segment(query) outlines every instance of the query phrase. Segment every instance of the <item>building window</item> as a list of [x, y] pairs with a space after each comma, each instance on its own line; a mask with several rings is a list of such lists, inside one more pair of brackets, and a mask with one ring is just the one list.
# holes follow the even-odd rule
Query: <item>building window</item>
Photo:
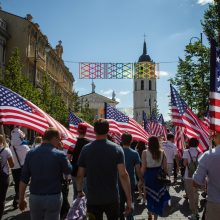
[[149, 80], [149, 90], [152, 90], [152, 82], [153, 81]]
[[149, 107], [151, 107], [151, 98], [149, 98]]
[[141, 90], [144, 90], [144, 80], [141, 80]]
[[135, 91], [137, 91], [137, 81], [135, 81]]

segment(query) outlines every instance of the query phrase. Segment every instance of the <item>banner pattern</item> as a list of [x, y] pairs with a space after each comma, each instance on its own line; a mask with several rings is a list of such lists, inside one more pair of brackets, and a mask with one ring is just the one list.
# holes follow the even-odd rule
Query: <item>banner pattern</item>
[[80, 63], [79, 64], [79, 78], [82, 79], [133, 79], [156, 78], [158, 77], [156, 73], [156, 68], [157, 64], [151, 62], [135, 63], [92, 63], [82, 62]]

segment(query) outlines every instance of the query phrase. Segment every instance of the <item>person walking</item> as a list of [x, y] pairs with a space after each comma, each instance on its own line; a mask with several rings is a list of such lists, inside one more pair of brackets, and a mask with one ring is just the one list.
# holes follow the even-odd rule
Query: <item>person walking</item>
[[219, 220], [220, 216], [220, 177], [219, 173], [220, 161], [220, 133], [216, 132], [214, 136], [214, 141], [216, 145], [217, 146], [213, 149], [209, 150], [203, 154], [199, 160], [198, 167], [193, 176], [194, 184], [195, 187], [203, 187], [207, 184], [207, 201], [205, 219], [208, 220]]
[[127, 206], [125, 210], [125, 216], [132, 212], [132, 205], [131, 188], [129, 176], [126, 170], [123, 151], [121, 147], [111, 141], [107, 140], [107, 135], [109, 131], [109, 124], [107, 120], [103, 119], [98, 119], [94, 124], [94, 131], [96, 135], [96, 140], [86, 145], [82, 150], [79, 159], [78, 164], [77, 185], [78, 197], [84, 196], [83, 189], [83, 181], [85, 174], [87, 178], [87, 211], [89, 215], [89, 220], [102, 220], [104, 211], [106, 213], [108, 220], [118, 220], [119, 214], [119, 203], [118, 180], [118, 176], [119, 176], [122, 187], [125, 193]]
[[197, 148], [199, 144], [199, 142], [197, 138], [191, 138], [188, 143], [189, 147], [189, 149], [184, 150], [183, 157], [184, 162], [183, 162], [185, 167], [186, 167], [185, 171], [184, 180], [185, 189], [186, 193], [189, 203], [190, 209], [192, 213], [189, 217], [188, 215], [188, 219], [193, 220], [197, 220], [198, 216], [198, 206], [199, 198], [198, 189], [193, 186], [193, 181], [192, 177], [195, 171], [196, 171], [199, 155]]
[[[177, 148], [175, 144], [174, 143], [174, 135], [172, 134], [167, 134], [167, 141], [165, 142], [163, 142], [163, 149], [166, 156], [167, 161], [168, 173], [169, 178], [171, 178], [174, 167], [174, 159], [176, 162], [176, 169], [179, 170], [179, 164]], [[175, 179], [174, 177], [174, 181], [175, 183]]]
[[4, 146], [5, 141], [3, 135], [0, 135], [0, 220], [2, 219], [3, 214], [4, 210], [5, 202], [6, 195], [9, 184], [9, 166], [11, 169], [14, 165], [12, 154], [10, 149], [9, 148]]
[[21, 127], [17, 125], [16, 124], [11, 132], [11, 145], [13, 146], [17, 146], [21, 145], [25, 137], [25, 133], [19, 128]]
[[[74, 150], [71, 149], [67, 152], [69, 160], [70, 160], [73, 168], [72, 173], [73, 191], [74, 192], [73, 199], [76, 199], [77, 197], [76, 179], [78, 168], [78, 162], [79, 156], [84, 146], [89, 143], [89, 139], [88, 141], [85, 137], [87, 131], [87, 127], [84, 123], [80, 123], [78, 126], [77, 130], [78, 134], [78, 137]], [[84, 178], [84, 182], [83, 187], [85, 193], [86, 190], [86, 181]]]
[[30, 149], [27, 145], [20, 144], [22, 145], [11, 145], [10, 148], [11, 151], [13, 156], [14, 166], [11, 170], [12, 171], [12, 175], [14, 183], [14, 185], [15, 195], [13, 200], [13, 204], [12, 204], [15, 209], [17, 208], [19, 196], [19, 183], [20, 181], [22, 168], [24, 164], [25, 159], [27, 154]]
[[154, 215], [154, 220], [158, 220], [158, 215], [162, 216], [164, 208], [166, 204], [171, 199], [168, 191], [167, 190], [166, 185], [158, 179], [158, 176], [162, 169], [163, 171], [164, 169], [164, 173], [167, 173], [167, 161], [165, 153], [161, 150], [160, 146], [161, 146], [157, 137], [153, 136], [149, 138], [148, 143], [148, 150], [143, 151], [142, 156], [142, 168], [141, 166], [142, 175], [144, 175], [146, 194], [148, 214], [148, 220], [151, 220]]
[[[130, 179], [131, 187], [132, 201], [134, 201], [134, 197], [136, 182], [136, 175], [137, 175], [140, 184], [138, 185], [143, 185], [143, 178], [141, 174], [140, 165], [140, 158], [138, 152], [130, 148], [130, 147], [132, 140], [132, 135], [128, 133], [123, 133], [121, 137], [122, 144], [125, 157], [125, 161], [126, 169], [129, 175]], [[119, 181], [120, 202], [120, 220], [124, 220], [125, 218], [124, 213], [125, 209], [126, 197], [123, 189]], [[129, 214], [126, 219], [129, 220], [133, 220], [134, 218], [131, 212], [130, 216]]]
[[60, 213], [62, 202], [62, 196], [61, 192], [62, 186], [62, 178], [63, 174], [67, 175], [71, 173], [72, 169], [71, 165], [67, 159], [66, 155], [61, 151], [55, 148], [59, 148], [61, 144], [61, 138], [58, 130], [54, 128], [48, 128], [45, 132], [43, 136], [43, 143], [39, 147], [28, 152], [25, 161], [22, 171], [19, 192], [19, 207], [22, 212], [27, 206], [27, 202], [25, 198], [25, 193], [27, 186], [30, 180], [30, 200], [29, 198], [31, 220], [60, 220]]
[[39, 147], [42, 143], [42, 137], [41, 136], [37, 136], [34, 141], [33, 146], [32, 144], [32, 149]]

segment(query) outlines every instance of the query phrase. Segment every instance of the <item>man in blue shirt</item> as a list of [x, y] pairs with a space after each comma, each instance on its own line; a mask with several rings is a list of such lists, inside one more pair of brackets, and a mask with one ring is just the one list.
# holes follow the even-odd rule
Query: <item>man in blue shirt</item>
[[[129, 175], [130, 179], [131, 187], [131, 191], [132, 197], [134, 197], [136, 182], [136, 180], [135, 171], [140, 181], [140, 183], [144, 181], [143, 180], [140, 169], [140, 165], [141, 161], [138, 152], [130, 148], [130, 147], [132, 140], [132, 135], [128, 133], [123, 133], [121, 138], [125, 157], [125, 161], [126, 169]], [[125, 219], [124, 215], [126, 199], [124, 192], [122, 189], [121, 185], [119, 182], [120, 201], [120, 220], [124, 220]], [[132, 214], [131, 214], [127, 216], [127, 220], [132, 220], [134, 219]]]
[[60, 220], [60, 212], [62, 204], [62, 196], [61, 191], [62, 187], [61, 182], [63, 173], [67, 175], [71, 173], [71, 166], [67, 159], [65, 154], [61, 151], [55, 148], [59, 148], [61, 144], [61, 140], [60, 136], [59, 131], [53, 128], [50, 128], [45, 131], [43, 138], [43, 144], [37, 148], [29, 152], [26, 157], [22, 172], [19, 191], [19, 207], [22, 211], [27, 207], [27, 202], [25, 199], [25, 191], [31, 178], [30, 187], [30, 208], [31, 220]]

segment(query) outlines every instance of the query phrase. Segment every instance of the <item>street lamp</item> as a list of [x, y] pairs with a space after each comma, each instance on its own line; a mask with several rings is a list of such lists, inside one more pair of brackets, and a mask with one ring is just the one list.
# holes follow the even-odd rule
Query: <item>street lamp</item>
[[203, 35], [204, 34], [200, 33], [200, 38], [196, 37], [191, 37], [190, 42], [190, 44], [192, 44], [192, 40], [195, 39], [196, 39], [201, 42], [202, 45], [203, 41]]

